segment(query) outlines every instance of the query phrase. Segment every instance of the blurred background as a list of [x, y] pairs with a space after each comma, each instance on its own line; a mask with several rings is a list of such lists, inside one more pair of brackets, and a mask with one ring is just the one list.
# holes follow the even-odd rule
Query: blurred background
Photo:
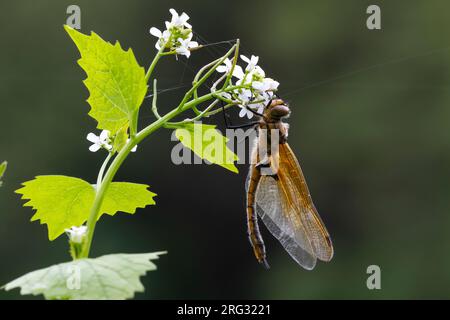
[[[66, 9], [71, 3], [81, 6], [81, 31], [87, 33], [93, 30], [109, 41], [119, 40], [125, 48], [132, 47], [141, 65], [147, 67], [155, 52], [155, 38], [147, 32], [152, 25], [163, 29], [163, 21], [170, 19], [169, 8], [187, 12], [199, 42], [206, 43], [241, 38], [242, 53], [259, 55], [261, 65], [268, 75], [281, 83], [279, 93], [292, 107], [290, 142], [301, 163], [315, 203], [334, 241], [335, 257], [330, 263], [319, 263], [313, 271], [302, 270], [262, 226], [271, 268], [268, 272], [256, 262], [246, 235], [244, 182], [248, 166], [239, 164], [239, 176], [216, 166], [173, 165], [169, 154], [175, 143], [170, 141], [171, 131], [160, 130], [140, 145], [137, 153], [131, 155], [118, 173], [116, 180], [149, 184], [157, 195], [157, 205], [140, 210], [133, 216], [121, 213], [113, 217], [103, 217], [96, 230], [92, 255], [168, 251], [157, 263], [159, 269], [142, 278], [147, 291], [137, 294], [138, 299], [194, 298], [265, 299], [353, 299], [450, 298], [450, 141], [449, 137], [450, 101], [450, 3], [444, 0], [408, 1], [321, 0], [317, 1], [146, 1], [142, 0], [48, 1], [19, 0], [0, 2], [0, 161], [8, 159], [9, 165], [0, 194], [0, 284], [5, 283], [27, 272], [70, 259], [65, 235], [49, 244], [46, 226], [29, 220], [33, 213], [14, 192], [21, 183], [41, 174], [62, 174], [94, 181], [104, 154], [88, 152], [87, 132], [95, 131], [96, 122], [88, 116], [87, 91], [82, 82], [86, 75], [77, 64], [79, 53], [62, 28], [67, 18]], [[195, 69], [225, 53], [230, 45], [222, 44], [195, 52], [187, 62], [183, 56], [177, 61], [172, 57], [163, 60], [156, 70], [160, 90], [190, 83]], [[366, 28], [366, 9], [371, 3], [381, 6], [382, 30], [371, 31]], [[381, 268], [381, 290], [368, 290], [366, 268], [373, 263]], [[160, 112], [168, 111], [183, 95], [184, 88], [159, 95]], [[142, 124], [153, 121], [147, 99], [142, 107]], [[12, 292], [0, 291], [0, 299], [16, 299], [21, 297], [17, 290]], [[209, 120], [223, 128], [222, 116]]]

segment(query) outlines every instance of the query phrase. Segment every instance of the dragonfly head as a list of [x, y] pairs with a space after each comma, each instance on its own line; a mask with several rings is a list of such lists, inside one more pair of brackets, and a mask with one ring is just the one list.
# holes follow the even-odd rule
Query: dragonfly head
[[279, 120], [286, 117], [290, 115], [290, 109], [287, 105], [282, 99], [277, 98], [271, 100], [266, 109], [266, 113], [268, 117], [269, 118], [275, 120]]

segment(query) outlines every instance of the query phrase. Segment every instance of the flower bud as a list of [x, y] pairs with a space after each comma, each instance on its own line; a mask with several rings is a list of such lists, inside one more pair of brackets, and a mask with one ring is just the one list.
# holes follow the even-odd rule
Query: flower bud
[[74, 226], [69, 229], [67, 229], [65, 230], [69, 238], [70, 242], [77, 244], [81, 244], [85, 238], [86, 237], [87, 227], [83, 225], [79, 227]]

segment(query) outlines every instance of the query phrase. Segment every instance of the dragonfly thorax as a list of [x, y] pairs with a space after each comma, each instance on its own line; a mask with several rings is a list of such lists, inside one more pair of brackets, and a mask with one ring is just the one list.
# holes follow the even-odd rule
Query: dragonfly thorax
[[263, 120], [265, 119], [261, 119], [259, 126], [260, 130], [265, 130], [264, 134], [267, 135], [268, 141], [270, 144], [272, 134], [272, 130], [276, 130], [278, 131], [279, 143], [282, 144], [287, 142], [288, 133], [288, 129], [289, 127], [287, 123], [284, 123], [280, 120], [279, 120], [275, 122], [267, 122]]

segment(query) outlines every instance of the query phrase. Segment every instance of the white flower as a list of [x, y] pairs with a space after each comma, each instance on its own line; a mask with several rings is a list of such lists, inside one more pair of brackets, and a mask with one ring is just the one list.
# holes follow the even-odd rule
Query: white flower
[[[131, 152], [136, 152], [137, 150], [137, 145], [135, 146], [131, 149]], [[129, 138], [127, 141], [127, 144], [130, 140]]]
[[[248, 64], [247, 65], [244, 73], [242, 67], [236, 65], [232, 75], [238, 79], [235, 84], [237, 86], [245, 86], [245, 88], [239, 88], [229, 92], [231, 95], [232, 100], [238, 100], [238, 105], [241, 109], [239, 113], [239, 117], [246, 117], [249, 119], [253, 118], [255, 114], [262, 114], [265, 108], [273, 98], [275, 92], [278, 88], [279, 82], [267, 77], [263, 69], [257, 65], [259, 61], [259, 57], [253, 55], [249, 58], [241, 54], [241, 59]], [[232, 68], [232, 61], [225, 59], [223, 65], [219, 66], [216, 70], [221, 73], [230, 73]]]
[[267, 102], [262, 102], [264, 103], [259, 103], [259, 107], [258, 105], [256, 112], [260, 114], [263, 114], [265, 106], [267, 105]]
[[189, 16], [184, 12], [180, 15], [178, 15], [177, 11], [172, 8], [168, 11], [172, 14], [172, 18], [170, 22], [166, 22], [166, 28], [169, 29], [173, 27], [178, 28], [185, 27], [188, 29], [192, 29], [192, 26], [188, 23], [186, 22], [189, 20]]
[[249, 106], [248, 106], [251, 102], [253, 95], [251, 90], [247, 89], [241, 89], [237, 94], [238, 99], [241, 101], [241, 104], [238, 106], [242, 108], [239, 114], [239, 117], [243, 117], [247, 116], [248, 120], [249, 119], [253, 118], [254, 114], [254, 113], [249, 110]]
[[230, 72], [230, 71], [232, 67], [232, 63], [231, 63], [230, 59], [226, 58], [224, 61], [224, 65], [221, 65], [217, 67], [216, 71], [222, 73], [226, 73]]
[[239, 113], [239, 117], [243, 118], [243, 117], [247, 116], [248, 120], [249, 119], [253, 118], [254, 114], [247, 108], [249, 107], [239, 105], [240, 108], [241, 106], [241, 111]]
[[249, 103], [250, 107], [252, 107], [252, 109], [257, 109], [258, 114], [262, 114], [264, 110], [264, 109], [268, 104], [272, 98], [273, 97], [273, 93], [271, 92], [261, 92], [263, 93], [258, 93], [251, 103]]
[[265, 108], [273, 97], [273, 92], [269, 91], [265, 91], [261, 92], [253, 90], [247, 89], [242, 89], [236, 93], [235, 93], [241, 103], [239, 106], [242, 109], [239, 114], [240, 117], [245, 117], [245, 116], [249, 119], [253, 118], [255, 112], [259, 114], [263, 114]]
[[79, 227], [74, 226], [69, 229], [65, 229], [65, 233], [66, 232], [68, 236], [70, 241], [74, 243], [81, 244], [84, 239], [86, 235], [87, 229], [87, 227], [83, 225]]
[[150, 34], [151, 34], [159, 39], [158, 40], [155, 45], [156, 49], [159, 50], [161, 49], [161, 45], [163, 44], [165, 45], [169, 39], [171, 34], [169, 30], [164, 30], [163, 32], [157, 28], [153, 27], [150, 30]]
[[93, 133], [89, 133], [87, 136], [87, 140], [93, 143], [89, 148], [90, 152], [95, 152], [102, 148], [106, 148], [109, 152], [113, 148], [111, 144], [110, 145], [109, 131], [105, 130], [104, 130], [99, 134], [101, 135], [97, 136]]
[[[263, 110], [270, 100], [270, 98], [265, 96], [259, 96], [258, 94], [258, 96], [245, 104], [238, 106], [242, 108], [239, 114], [239, 117], [245, 117], [245, 116], [249, 119], [254, 118], [252, 117], [256, 114], [254, 112], [261, 114], [265, 111]], [[251, 102], [254, 101], [256, 102]]]
[[239, 76], [238, 79], [239, 79], [236, 83], [236, 85], [247, 85], [252, 83], [255, 81], [261, 81], [265, 78], [265, 73], [263, 69], [258, 66], [255, 66], [252, 70], [246, 73]]
[[265, 78], [261, 81], [253, 81], [252, 86], [255, 89], [262, 92], [271, 91], [276, 91], [280, 83], [270, 78]]
[[183, 12], [180, 16], [175, 9], [169, 9], [170, 13], [172, 14], [172, 18], [170, 22], [168, 21], [165, 22], [166, 30], [162, 31], [157, 28], [153, 27], [149, 30], [151, 34], [159, 39], [154, 46], [160, 51], [164, 46], [164, 50], [167, 49], [174, 51], [178, 54], [183, 55], [189, 58], [190, 54], [191, 54], [190, 49], [198, 47], [198, 43], [196, 41], [192, 41], [192, 26], [186, 21], [189, 20], [189, 16]]
[[250, 59], [247, 57], [243, 55], [240, 55], [241, 59], [246, 62], [248, 63], [248, 64], [245, 70], [248, 71], [250, 71], [254, 69], [257, 64], [259, 60], [259, 57], [257, 56], [252, 55]]
[[[222, 73], [230, 73], [232, 68], [232, 63], [230, 59], [226, 58], [224, 61], [224, 64], [217, 67], [216, 71]], [[235, 67], [233, 71], [233, 76], [237, 77], [235, 78], [241, 79], [244, 77], [244, 73], [240, 65], [235, 65]]]
[[255, 66], [249, 73], [249, 74], [250, 81], [257, 81], [261, 80], [265, 78], [265, 73], [263, 69], [259, 66]]
[[253, 95], [251, 91], [252, 90], [246, 89], [241, 89], [238, 93], [238, 99], [244, 104], [248, 104], [250, 101]]
[[190, 57], [191, 51], [190, 53], [190, 48], [193, 48], [198, 46], [198, 43], [195, 41], [191, 41], [192, 37], [192, 32], [189, 37], [186, 39], [178, 38], [178, 41], [179, 45], [176, 49], [175, 51], [179, 54], [181, 55], [185, 55], [188, 59]]

